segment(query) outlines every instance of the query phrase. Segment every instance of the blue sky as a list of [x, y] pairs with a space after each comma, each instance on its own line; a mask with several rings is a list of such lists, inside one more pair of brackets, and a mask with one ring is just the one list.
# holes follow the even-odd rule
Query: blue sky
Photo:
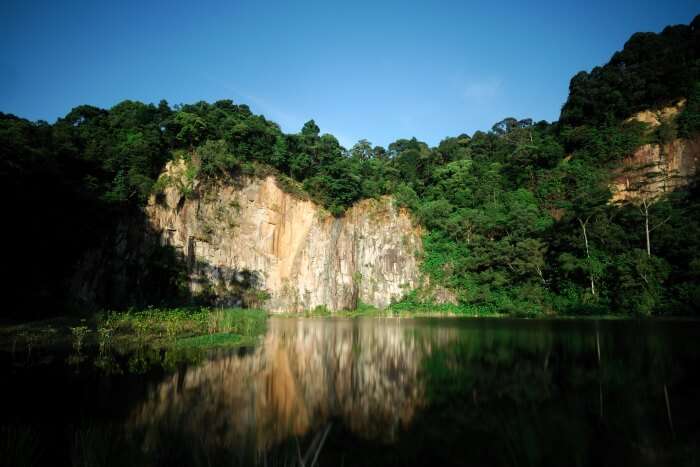
[[165, 98], [171, 104], [230, 98], [279, 123], [285, 132], [297, 132], [305, 121], [313, 117], [323, 132], [333, 133], [347, 147], [362, 137], [383, 146], [400, 137], [416, 136], [434, 146], [444, 137], [486, 129], [505, 117], [557, 120], [572, 74], [605, 63], [635, 31], [659, 31], [667, 24], [689, 23], [700, 10], [698, 1], [510, 1], [493, 2], [457, 1], [252, 1], [62, 1], [4, 0], [0, 5], [0, 111], [51, 122], [79, 104], [90, 104], [107, 108], [126, 98], [153, 103]]

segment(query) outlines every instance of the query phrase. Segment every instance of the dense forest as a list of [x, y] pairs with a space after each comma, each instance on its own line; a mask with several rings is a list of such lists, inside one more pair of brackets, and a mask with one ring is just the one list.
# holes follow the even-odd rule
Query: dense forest
[[[662, 33], [636, 33], [606, 65], [575, 75], [558, 122], [506, 118], [486, 131], [447, 137], [434, 148], [414, 138], [397, 140], [384, 148], [363, 140], [346, 150], [333, 135], [323, 134], [312, 119], [296, 134], [286, 134], [274, 123], [229, 100], [170, 106], [165, 100], [156, 105], [126, 100], [107, 110], [85, 105], [77, 107], [51, 125], [0, 113], [0, 185], [5, 203], [5, 225], [2, 232], [9, 299], [14, 304], [6, 315], [31, 317], [62, 312], [71, 305], [69, 281], [85, 252], [98, 246], [123, 217], [136, 216], [151, 194], [163, 189], [162, 168], [173, 158], [185, 158], [191, 179], [212, 180], [248, 174], [275, 173], [285, 189], [303, 191], [338, 217], [357, 200], [392, 194], [425, 228], [422, 267], [432, 282], [454, 290], [461, 309], [529, 315], [548, 313], [697, 314], [700, 301], [700, 189], [694, 179], [683, 189], [652, 197], [640, 196], [643, 202], [611, 203], [611, 181], [623, 158], [643, 144], [694, 138], [700, 134], [700, 16], [687, 25], [669, 26]], [[158, 304], [173, 286], [176, 266], [164, 254], [153, 259], [152, 291], [143, 295], [141, 304]], [[636, 112], [677, 104], [686, 99], [678, 116], [653, 128], [628, 118]], [[413, 292], [404, 300], [421, 307], [421, 295]], [[634, 187], [643, 196], [647, 184]]]

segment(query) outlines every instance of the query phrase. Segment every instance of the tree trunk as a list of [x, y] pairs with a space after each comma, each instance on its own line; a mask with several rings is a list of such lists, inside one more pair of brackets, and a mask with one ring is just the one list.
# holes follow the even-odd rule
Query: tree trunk
[[645, 198], [643, 201], [643, 212], [645, 219], [646, 248], [647, 254], [650, 258], [651, 255], [650, 238], [649, 213], [649, 206]]
[[[585, 222], [580, 219], [582, 218], [577, 218], [581, 226], [583, 234], [587, 259], [590, 267], [591, 263], [590, 258], [589, 245], [587, 235], [587, 222], [589, 221], [590, 217], [585, 220]], [[594, 277], [592, 272], [593, 271], [589, 272], [590, 282], [590, 287], [592, 295], [595, 296], [596, 292], [595, 291]]]

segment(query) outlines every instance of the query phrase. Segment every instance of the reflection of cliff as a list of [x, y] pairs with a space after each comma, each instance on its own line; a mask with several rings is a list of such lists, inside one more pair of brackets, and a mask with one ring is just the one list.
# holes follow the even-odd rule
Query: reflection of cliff
[[133, 414], [133, 425], [146, 429], [146, 444], [153, 447], [159, 443], [159, 434], [169, 430], [179, 430], [203, 440], [210, 447], [231, 447], [254, 446], [258, 449], [266, 449], [293, 436], [301, 436], [317, 430], [333, 418], [339, 418], [344, 425], [359, 436], [388, 441], [394, 439], [400, 427], [408, 425], [423, 402], [425, 389], [419, 371], [423, 357], [431, 352], [431, 345], [450, 338], [450, 329], [439, 330], [445, 335], [432, 335], [427, 340], [398, 320], [388, 320], [380, 325], [376, 321], [346, 320], [273, 320], [264, 343], [252, 353], [221, 357], [171, 376], [152, 391], [147, 399]]

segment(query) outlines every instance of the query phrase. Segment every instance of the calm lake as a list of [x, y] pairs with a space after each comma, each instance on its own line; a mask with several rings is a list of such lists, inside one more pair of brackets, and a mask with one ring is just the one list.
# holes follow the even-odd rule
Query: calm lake
[[0, 464], [55, 465], [316, 465], [325, 466], [384, 465], [613, 466], [700, 465], [700, 323], [689, 321], [637, 321], [462, 319], [318, 319], [270, 318], [267, 333], [256, 348], [218, 350], [183, 358], [165, 351], [110, 355], [103, 349], [87, 349], [84, 356], [71, 355], [70, 350], [3, 353], [2, 443]]

